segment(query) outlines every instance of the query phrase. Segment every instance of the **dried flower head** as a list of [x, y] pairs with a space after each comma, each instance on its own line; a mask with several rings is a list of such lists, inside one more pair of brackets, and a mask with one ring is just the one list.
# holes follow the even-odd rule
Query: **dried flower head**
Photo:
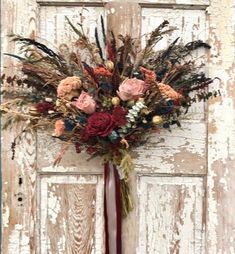
[[53, 135], [56, 137], [60, 137], [63, 133], [65, 129], [65, 125], [63, 120], [57, 120], [55, 123], [55, 131]]
[[112, 73], [107, 69], [103, 67], [96, 67], [94, 70], [95, 75], [99, 76], [110, 77], [112, 76]]
[[158, 86], [161, 93], [161, 94], [167, 98], [169, 98], [173, 100], [177, 100], [181, 97], [183, 96], [177, 92], [170, 86], [166, 84], [160, 83], [159, 82]]
[[146, 83], [150, 83], [156, 80], [156, 76], [155, 72], [147, 69], [143, 67], [140, 67], [140, 71], [144, 74], [145, 81]]
[[60, 98], [69, 100], [73, 97], [78, 95], [79, 93], [78, 89], [79, 90], [81, 88], [82, 84], [80, 78], [76, 76], [71, 76], [73, 77], [68, 77], [62, 80], [58, 86], [57, 91], [57, 96]]

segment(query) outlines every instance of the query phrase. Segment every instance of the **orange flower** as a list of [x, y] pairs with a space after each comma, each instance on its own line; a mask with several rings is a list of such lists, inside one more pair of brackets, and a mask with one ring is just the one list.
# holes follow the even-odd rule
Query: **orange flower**
[[140, 71], [144, 74], [146, 84], [147, 83], [148, 83], [152, 82], [156, 80], [156, 74], [154, 72], [143, 67], [140, 67]]
[[110, 71], [103, 67], [96, 67], [94, 70], [95, 75], [102, 76], [111, 77], [112, 75], [112, 73]]
[[175, 91], [171, 86], [161, 83], [159, 83], [158, 86], [160, 91], [162, 95], [173, 100], [178, 100], [182, 95]]
[[62, 135], [65, 129], [65, 125], [63, 120], [57, 120], [55, 123], [55, 129], [54, 136], [59, 137]]
[[80, 78], [76, 76], [71, 76], [73, 77], [68, 77], [62, 80], [58, 86], [57, 91], [57, 96], [60, 98], [66, 99], [70, 99], [71, 96], [72, 98], [74, 94], [77, 94], [77, 91], [82, 85]]

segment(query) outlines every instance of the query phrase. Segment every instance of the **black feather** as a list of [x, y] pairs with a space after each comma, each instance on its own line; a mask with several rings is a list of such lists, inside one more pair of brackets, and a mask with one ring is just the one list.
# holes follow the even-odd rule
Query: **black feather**
[[105, 29], [103, 16], [101, 14], [101, 26], [102, 28], [103, 40], [105, 46], [107, 43], [107, 41]]
[[210, 49], [211, 47], [209, 44], [205, 43], [201, 40], [197, 40], [197, 41], [190, 42], [185, 45], [185, 47], [188, 51], [192, 51], [202, 47], [205, 48]]
[[14, 41], [18, 41], [23, 43], [28, 46], [33, 45], [35, 46], [49, 56], [57, 59], [60, 61], [64, 61], [63, 60], [60, 56], [43, 44], [36, 41], [32, 39], [28, 38], [16, 37], [16, 38], [12, 40]]
[[163, 52], [162, 56], [162, 60], [164, 60], [168, 58], [171, 53], [171, 52], [178, 41], [180, 37], [179, 37], [175, 39], [169, 46], [166, 50], [166, 51]]
[[25, 61], [26, 59], [22, 57], [12, 54], [6, 53], [3, 54], [17, 59], [21, 61]]
[[95, 28], [95, 34], [96, 44], [99, 50], [99, 54], [102, 60], [104, 61], [102, 49], [99, 41], [98, 32], [97, 28]]

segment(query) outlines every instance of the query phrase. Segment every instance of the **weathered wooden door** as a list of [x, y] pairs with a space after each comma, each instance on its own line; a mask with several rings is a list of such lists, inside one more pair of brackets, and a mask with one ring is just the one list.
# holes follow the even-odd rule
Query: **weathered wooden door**
[[[178, 36], [182, 37], [182, 42], [198, 39], [207, 40], [212, 46], [209, 63], [206, 67], [210, 76], [218, 76], [223, 80], [219, 86], [223, 97], [209, 101], [209, 105], [200, 104], [194, 107], [189, 118], [184, 121], [182, 129], [175, 128], [171, 134], [165, 131], [151, 136], [151, 140], [146, 146], [140, 147], [133, 152], [135, 169], [131, 177], [132, 194], [135, 201], [135, 209], [124, 222], [123, 235], [123, 249], [125, 254], [166, 254], [170, 253], [195, 254], [207, 253], [212, 254], [224, 254], [235, 253], [235, 205], [232, 198], [235, 193], [233, 181], [235, 181], [234, 159], [235, 145], [234, 105], [235, 92], [232, 86], [235, 81], [234, 33], [235, 21], [234, 14], [235, 8], [232, 0], [161, 0], [157, 1], [147, 0], [142, 2], [130, 1], [104, 4], [100, 1], [95, 1], [55, 0], [48, 1], [44, 0], [4, 0], [2, 4], [3, 48], [5, 52], [13, 53], [18, 49], [5, 35], [12, 33], [38, 38], [52, 47], [65, 43], [71, 46], [75, 35], [66, 23], [65, 15], [73, 21], [83, 19], [86, 32], [92, 36], [100, 14], [104, 16], [115, 33], [130, 33], [135, 37], [150, 31], [166, 18], [172, 25], [180, 28], [171, 37], [163, 40], [158, 47], [163, 47]], [[3, 193], [3, 234], [2, 253], [7, 254], [50, 253], [54, 254], [87, 253], [99, 254], [104, 252], [103, 221], [103, 184], [102, 167], [98, 159], [87, 162], [85, 153], [78, 155], [71, 149], [64, 157], [59, 167], [52, 168], [52, 164], [60, 145], [48, 135], [40, 133], [25, 136], [20, 146], [16, 147], [16, 161], [11, 161], [9, 147], [17, 129], [11, 132], [5, 133], [2, 148]], [[11, 68], [15, 68], [8, 58], [3, 62]]]

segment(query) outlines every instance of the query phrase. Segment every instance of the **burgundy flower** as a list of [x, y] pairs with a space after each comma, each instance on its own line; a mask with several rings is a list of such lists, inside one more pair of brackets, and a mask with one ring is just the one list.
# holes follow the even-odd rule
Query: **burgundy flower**
[[128, 112], [128, 110], [120, 106], [116, 106], [113, 110], [112, 114], [113, 116], [113, 121], [114, 121], [116, 126], [119, 127], [123, 126], [128, 123], [127, 122], [126, 116]]
[[42, 113], [46, 113], [50, 110], [54, 110], [54, 107], [52, 103], [46, 102], [40, 102], [35, 105], [35, 106], [38, 112]]
[[77, 153], [81, 153], [81, 148], [80, 143], [75, 143], [76, 154]]
[[85, 140], [89, 139], [91, 137], [98, 136], [105, 137], [109, 135], [112, 131], [115, 126], [115, 121], [114, 123], [112, 115], [106, 112], [96, 112], [90, 116], [87, 121], [87, 124], [82, 135]]
[[91, 155], [97, 152], [97, 148], [93, 147], [94, 146], [89, 146], [86, 150], [86, 152], [90, 155]]

